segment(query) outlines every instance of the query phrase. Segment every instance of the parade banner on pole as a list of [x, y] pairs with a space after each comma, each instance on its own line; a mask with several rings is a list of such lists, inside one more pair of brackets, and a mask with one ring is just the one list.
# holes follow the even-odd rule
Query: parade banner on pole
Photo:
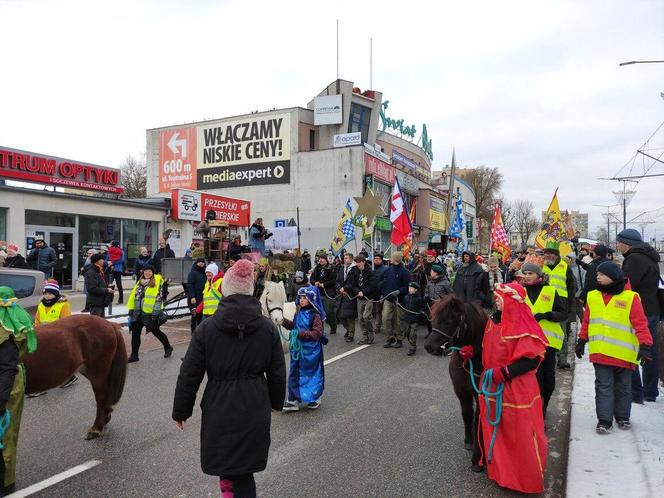
[[391, 205], [390, 222], [392, 223], [391, 242], [394, 246], [406, 245], [403, 252], [407, 253], [412, 248], [412, 224], [405, 205], [398, 179], [395, 179], [395, 184], [392, 192], [391, 201]]
[[331, 244], [332, 251], [335, 256], [339, 255], [343, 247], [353, 240], [355, 239], [355, 228], [353, 224], [353, 217], [350, 197], [343, 209], [341, 217], [337, 225], [336, 231]]
[[561, 214], [557, 194], [558, 188], [556, 188], [552, 199], [544, 217], [540, 230], [537, 234], [535, 240], [536, 245], [542, 249], [546, 246], [546, 242], [550, 240], [557, 241], [560, 245], [560, 256], [564, 257], [572, 251]]
[[502, 257], [502, 261], [507, 261], [511, 254], [511, 250], [503, 222], [500, 205], [497, 202], [494, 211], [490, 233], [490, 238], [491, 242], [490, 249], [490, 253], [495, 250], [496, 252], [500, 253]]

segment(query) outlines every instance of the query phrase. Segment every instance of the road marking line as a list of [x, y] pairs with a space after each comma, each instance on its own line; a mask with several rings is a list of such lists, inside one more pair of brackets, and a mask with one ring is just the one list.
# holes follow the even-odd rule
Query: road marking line
[[363, 345], [336, 356], [325, 361], [324, 360], [324, 365], [327, 365], [332, 363], [338, 360], [348, 356], [369, 347], [368, 343], [367, 345]]
[[17, 491], [7, 496], [7, 498], [21, 498], [29, 496], [83, 472], [92, 468], [102, 463], [101, 460], [91, 460], [79, 465], [34, 484], [26, 488]]

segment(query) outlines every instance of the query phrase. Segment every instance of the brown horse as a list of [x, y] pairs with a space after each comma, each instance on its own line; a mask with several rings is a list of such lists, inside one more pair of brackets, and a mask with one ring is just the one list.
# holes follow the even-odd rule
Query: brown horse
[[26, 393], [36, 393], [60, 386], [68, 380], [75, 372], [79, 372], [89, 379], [93, 389], [97, 406], [96, 418], [85, 439], [93, 439], [100, 436], [105, 426], [109, 423], [114, 406], [120, 399], [124, 388], [127, 366], [127, 355], [126, 348], [119, 325], [93, 315], [73, 315], [51, 323], [35, 328], [38, 343], [36, 352], [25, 355], [24, 360], [26, 368]]
[[465, 302], [451, 294], [437, 301], [432, 308], [432, 330], [425, 339], [425, 349], [431, 354], [438, 356], [451, 353], [449, 364], [449, 373], [455, 393], [460, 402], [465, 433], [464, 438], [465, 449], [473, 451], [472, 464], [478, 464], [480, 453], [476, 437], [479, 412], [477, 405], [477, 395], [471, 383], [469, 371], [464, 367], [462, 359], [454, 348], [458, 348], [468, 345], [473, 346], [474, 354], [472, 361], [474, 369], [476, 384], [483, 369], [481, 353], [482, 341], [485, 327], [488, 316], [484, 310], [479, 304]]

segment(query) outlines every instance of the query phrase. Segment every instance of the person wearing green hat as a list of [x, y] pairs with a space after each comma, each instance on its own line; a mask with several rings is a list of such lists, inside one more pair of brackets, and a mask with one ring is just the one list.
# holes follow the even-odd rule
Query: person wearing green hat
[[424, 295], [426, 302], [430, 305], [443, 296], [451, 293], [452, 289], [451, 285], [447, 277], [447, 273], [441, 265], [433, 264], [430, 271], [428, 282], [425, 289]]
[[18, 436], [22, 413], [25, 388], [25, 369], [21, 359], [25, 354], [34, 352], [37, 348], [37, 342], [31, 317], [20, 305], [11, 287], [0, 286], [0, 450], [2, 454], [0, 473], [0, 494], [4, 496], [14, 491], [15, 487], [16, 460]]

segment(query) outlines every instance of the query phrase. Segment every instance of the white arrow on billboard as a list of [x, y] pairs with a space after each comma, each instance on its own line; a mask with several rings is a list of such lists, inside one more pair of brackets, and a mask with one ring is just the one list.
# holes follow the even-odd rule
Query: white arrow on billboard
[[181, 149], [181, 154], [183, 158], [187, 157], [187, 139], [178, 139], [179, 133], [177, 132], [172, 135], [172, 136], [168, 143], [168, 146], [173, 153], [173, 154], [177, 154], [178, 150], [178, 145]]

